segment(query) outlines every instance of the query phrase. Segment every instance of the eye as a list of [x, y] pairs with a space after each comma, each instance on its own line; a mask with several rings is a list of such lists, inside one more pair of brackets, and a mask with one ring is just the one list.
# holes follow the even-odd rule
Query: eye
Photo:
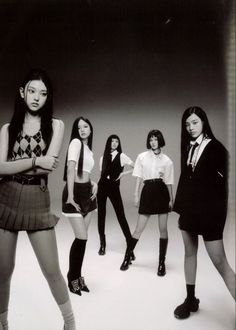
[[34, 93], [34, 90], [30, 88], [28, 90], [29, 95], [30, 94]]
[[40, 94], [44, 97], [48, 96], [47, 95], [47, 92], [41, 92]]

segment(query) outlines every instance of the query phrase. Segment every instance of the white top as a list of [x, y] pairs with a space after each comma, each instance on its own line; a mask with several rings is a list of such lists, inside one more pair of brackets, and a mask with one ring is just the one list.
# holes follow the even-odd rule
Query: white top
[[191, 163], [192, 167], [194, 168], [196, 165], [202, 153], [206, 146], [211, 140], [212, 139], [204, 137], [202, 133], [195, 141], [190, 141], [191, 147], [188, 154], [187, 165], [189, 165], [190, 163], [190, 157], [192, 149], [192, 148], [197, 141], [198, 145], [194, 151]]
[[[126, 165], [131, 165], [133, 162], [132, 161], [126, 154], [122, 153], [120, 155], [120, 163], [123, 168]], [[118, 153], [118, 152], [119, 151], [115, 150], [111, 153], [112, 157], [112, 161], [113, 161], [115, 157]], [[102, 168], [103, 156], [101, 156], [99, 164], [100, 170], [101, 172]]]
[[160, 178], [163, 179], [164, 183], [167, 184], [173, 184], [174, 182], [174, 169], [172, 160], [166, 155], [165, 154], [161, 152], [157, 155], [156, 156], [152, 150], [148, 150], [138, 155], [137, 159], [136, 160], [133, 172], [133, 176], [139, 177], [143, 179], [143, 180], [156, 179]]
[[[68, 157], [67, 161], [75, 161], [76, 163], [75, 170], [78, 170], [78, 163], [80, 154], [81, 146], [81, 142], [79, 139], [75, 138], [70, 143], [68, 150]], [[83, 167], [82, 171], [84, 171], [90, 173], [91, 173], [92, 169], [93, 169], [94, 165], [93, 153], [85, 143], [84, 146], [84, 152], [83, 163]]]

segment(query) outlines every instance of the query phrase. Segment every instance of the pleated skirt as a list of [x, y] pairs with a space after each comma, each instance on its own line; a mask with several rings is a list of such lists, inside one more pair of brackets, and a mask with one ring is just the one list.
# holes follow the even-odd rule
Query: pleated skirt
[[47, 229], [54, 227], [58, 223], [59, 218], [50, 212], [50, 196], [47, 188], [44, 192], [40, 187], [40, 185], [23, 185], [14, 181], [9, 181], [7, 182], [0, 182], [0, 228], [15, 231], [22, 231], [20, 230], [33, 231]]

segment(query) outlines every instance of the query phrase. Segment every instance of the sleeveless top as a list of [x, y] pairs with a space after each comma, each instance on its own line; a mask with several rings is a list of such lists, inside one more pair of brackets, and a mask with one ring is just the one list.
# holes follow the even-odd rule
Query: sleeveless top
[[37, 133], [32, 136], [25, 134], [22, 130], [17, 136], [16, 141], [13, 148], [12, 155], [11, 159], [14, 160], [25, 158], [40, 157], [43, 153], [46, 147], [45, 141], [43, 139], [41, 130], [40, 129]]

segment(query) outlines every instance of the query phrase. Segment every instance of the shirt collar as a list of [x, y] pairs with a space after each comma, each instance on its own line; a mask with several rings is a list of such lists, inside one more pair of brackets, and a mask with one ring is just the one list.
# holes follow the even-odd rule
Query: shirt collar
[[190, 141], [190, 145], [195, 145], [193, 144], [198, 143], [198, 145], [200, 145], [204, 138], [204, 136], [202, 133], [196, 140], [192, 141]]

